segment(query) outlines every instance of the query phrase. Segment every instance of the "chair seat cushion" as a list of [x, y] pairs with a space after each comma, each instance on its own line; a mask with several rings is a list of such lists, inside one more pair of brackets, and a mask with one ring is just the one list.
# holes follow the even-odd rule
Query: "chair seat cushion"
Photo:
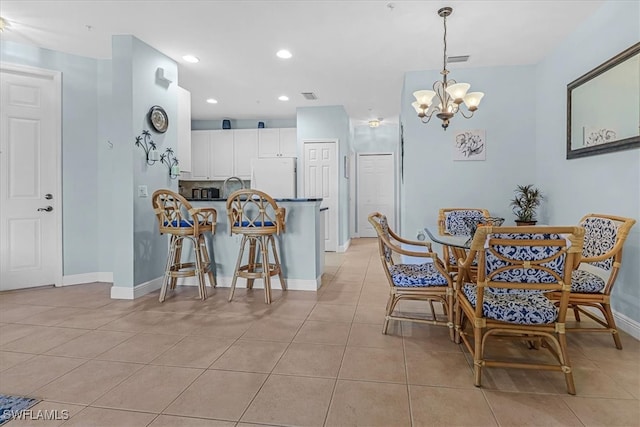
[[[558, 309], [553, 302], [540, 293], [526, 293], [496, 294], [489, 291], [485, 290], [483, 302], [483, 315], [488, 318], [509, 323], [528, 325], [546, 324], [555, 322], [558, 315]], [[463, 287], [463, 292], [470, 304], [474, 307], [476, 306], [476, 285], [466, 283]]]
[[[265, 221], [264, 224], [260, 221], [254, 221], [252, 224], [248, 221], [242, 221], [241, 226], [244, 227], [271, 227], [275, 226], [275, 223], [271, 221]], [[234, 222], [234, 227], [238, 227], [238, 222], [236, 222], [235, 224]]]
[[186, 220], [180, 220], [179, 225], [177, 220], [176, 220], [169, 222], [170, 221], [165, 221], [164, 226], [179, 227], [193, 227], [193, 223]]
[[572, 273], [572, 279], [571, 290], [572, 292], [587, 293], [599, 293], [604, 289], [605, 285], [605, 281], [601, 278], [594, 274], [584, 270], [574, 270]]
[[402, 287], [417, 287], [440, 286], [444, 286], [448, 285], [447, 279], [434, 267], [432, 263], [425, 263], [423, 264], [397, 264], [389, 267], [389, 271], [395, 286]]

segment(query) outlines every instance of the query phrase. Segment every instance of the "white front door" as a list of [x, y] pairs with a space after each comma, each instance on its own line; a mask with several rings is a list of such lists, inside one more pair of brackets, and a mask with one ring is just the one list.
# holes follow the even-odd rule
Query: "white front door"
[[323, 198], [321, 207], [328, 207], [328, 210], [324, 216], [325, 220], [324, 228], [325, 236], [325, 251], [337, 251], [338, 221], [338, 210], [339, 206], [338, 197], [338, 174], [337, 143], [333, 142], [304, 142], [304, 197], [311, 198]]
[[60, 106], [60, 73], [2, 64], [0, 68], [0, 277], [0, 290], [14, 289], [54, 284], [61, 279], [61, 252], [59, 218], [61, 206], [59, 184]]
[[394, 157], [392, 153], [384, 154], [358, 154], [357, 204], [358, 214], [358, 237], [376, 237], [375, 230], [368, 221], [368, 215], [373, 212], [379, 212], [387, 216], [389, 226], [393, 229], [397, 229], [395, 225], [395, 180]]

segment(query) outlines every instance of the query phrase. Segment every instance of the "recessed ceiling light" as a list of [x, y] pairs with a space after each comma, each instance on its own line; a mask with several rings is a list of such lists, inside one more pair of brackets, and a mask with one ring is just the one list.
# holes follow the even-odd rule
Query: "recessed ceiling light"
[[198, 63], [200, 60], [196, 56], [192, 55], [184, 55], [183, 58], [186, 62], [193, 63]]
[[277, 98], [281, 101], [288, 101], [289, 99], [286, 95], [282, 95]]
[[219, 102], [216, 99], [210, 98], [205, 101], [208, 103], [212, 104], [216, 104]]
[[286, 59], [288, 59], [292, 57], [292, 56], [291, 52], [285, 49], [281, 49], [283, 50], [279, 50], [276, 54], [279, 58]]

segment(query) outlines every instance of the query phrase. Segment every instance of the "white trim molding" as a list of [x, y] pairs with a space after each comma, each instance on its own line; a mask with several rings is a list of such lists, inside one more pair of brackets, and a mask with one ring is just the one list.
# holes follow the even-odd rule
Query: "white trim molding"
[[617, 328], [627, 333], [635, 338], [635, 339], [640, 340], [640, 322], [634, 320], [623, 314], [619, 312], [613, 311], [613, 313], [616, 323]]
[[156, 290], [160, 289], [162, 284], [163, 276], [159, 277], [134, 287], [114, 286], [111, 287], [111, 293], [110, 295], [112, 299], [121, 299], [132, 300], [138, 298]]
[[[291, 290], [308, 291], [317, 291], [320, 287], [322, 283], [321, 276], [319, 276], [315, 279], [286, 279], [287, 289]], [[233, 277], [220, 276], [216, 276], [217, 285], [218, 287], [227, 288], [231, 286]], [[188, 277], [178, 281], [178, 286], [198, 286], [197, 278], [193, 277]], [[274, 276], [271, 279], [271, 288], [276, 290], [280, 289], [280, 283], [278, 278]], [[254, 283], [254, 289], [264, 289], [264, 282], [260, 279], [256, 279]], [[246, 280], [242, 278], [237, 280], [236, 288], [246, 288]], [[209, 286], [208, 278], [205, 277], [208, 288]]]
[[337, 253], [343, 253], [347, 251], [350, 246], [351, 242], [351, 238], [350, 238], [342, 245], [338, 245], [337, 248]]
[[72, 275], [66, 275], [62, 277], [61, 286], [68, 286], [72, 285], [92, 283], [97, 282], [106, 282], [108, 283], [113, 282], [113, 272], [94, 272], [92, 273], [88, 273]]

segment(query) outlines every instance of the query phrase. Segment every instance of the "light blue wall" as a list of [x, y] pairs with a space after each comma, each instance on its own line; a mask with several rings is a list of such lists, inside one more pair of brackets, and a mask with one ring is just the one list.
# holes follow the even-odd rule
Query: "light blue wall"
[[[275, 119], [269, 120], [262, 119], [240, 120], [230, 119], [232, 129], [253, 129], [257, 128], [259, 120], [260, 121], [264, 122], [266, 128], [292, 128], [296, 127], [296, 121], [295, 117], [290, 119]], [[213, 130], [222, 129], [222, 119], [217, 120], [192, 120], [191, 125], [192, 130]]]
[[[134, 145], [135, 137], [141, 134], [143, 130], [151, 130], [147, 117], [148, 110], [154, 105], [161, 105], [169, 116], [169, 128], [164, 135], [151, 131], [152, 138], [162, 154], [167, 147], [177, 151], [177, 80], [167, 86], [156, 80], [156, 68], [163, 67], [167, 76], [177, 76], [177, 63], [138, 39], [128, 36], [113, 36], [112, 84], [113, 128], [110, 139], [114, 142], [113, 157], [117, 172], [113, 176], [114, 227], [113, 231], [114, 247], [114, 287], [133, 287], [161, 276], [167, 252], [166, 239], [158, 234], [150, 196], [156, 189], [163, 188], [177, 189], [177, 180], [170, 180], [167, 166], [159, 163], [151, 166], [146, 164], [143, 150]], [[136, 197], [139, 185], [147, 185], [149, 198]]]
[[[344, 245], [349, 240], [349, 180], [344, 177], [344, 157], [348, 155], [350, 143], [350, 125], [349, 118], [343, 106], [327, 106], [323, 107], [302, 107], [297, 109], [297, 130], [298, 152], [303, 153], [302, 145], [304, 140], [321, 139], [337, 139], [339, 143], [339, 180], [338, 185], [340, 210], [338, 214], [338, 246]], [[298, 173], [298, 188], [303, 189], [302, 174]]]
[[98, 226], [98, 263], [100, 272], [113, 272], [114, 247], [113, 230], [114, 225], [113, 218], [114, 203], [112, 182], [114, 176], [118, 171], [118, 164], [115, 159], [111, 134], [113, 127], [113, 110], [111, 93], [112, 89], [112, 60], [98, 60], [98, 137], [97, 141], [98, 159], [98, 210], [97, 214]]
[[[412, 94], [416, 90], [430, 88], [434, 81], [441, 78], [439, 71], [417, 72], [406, 72], [402, 97], [401, 118], [404, 128], [404, 180], [401, 197], [401, 232], [408, 237], [415, 237], [416, 231], [425, 226], [435, 229], [439, 209], [445, 207], [475, 207], [488, 209], [492, 215], [506, 218], [506, 224], [513, 224], [514, 218], [509, 207], [514, 188], [519, 184], [539, 184], [535, 179], [535, 132], [536, 128], [535, 105], [535, 84], [527, 83], [535, 80], [535, 66], [512, 66], [511, 67], [452, 69], [450, 76], [458, 81], [470, 83], [472, 91], [481, 91], [486, 93], [475, 116], [468, 120], [457, 114], [446, 131], [442, 129], [440, 120], [434, 116], [428, 124], [422, 124], [411, 104], [415, 99]], [[454, 134], [459, 131], [483, 128], [486, 132], [486, 161], [453, 161]]]
[[[536, 170], [539, 184], [547, 194], [545, 220], [553, 224], [574, 224], [588, 212], [606, 213], [640, 219], [640, 150], [636, 149], [575, 159], [566, 160], [566, 85], [570, 82], [629, 47], [640, 39], [640, 4], [636, 1], [611, 1], [605, 3], [593, 16], [577, 29], [537, 66], [535, 78], [537, 115], [536, 137]], [[613, 292], [612, 304], [614, 309], [640, 323], [640, 224], [636, 224], [626, 242], [622, 267]]]
[[63, 245], [63, 274], [67, 275], [98, 272], [98, 228], [95, 223], [98, 205], [98, 174], [97, 119], [98, 115], [97, 74], [97, 60], [7, 41], [0, 41], [0, 61], [60, 71], [62, 76], [62, 195], [53, 195], [62, 199]]

